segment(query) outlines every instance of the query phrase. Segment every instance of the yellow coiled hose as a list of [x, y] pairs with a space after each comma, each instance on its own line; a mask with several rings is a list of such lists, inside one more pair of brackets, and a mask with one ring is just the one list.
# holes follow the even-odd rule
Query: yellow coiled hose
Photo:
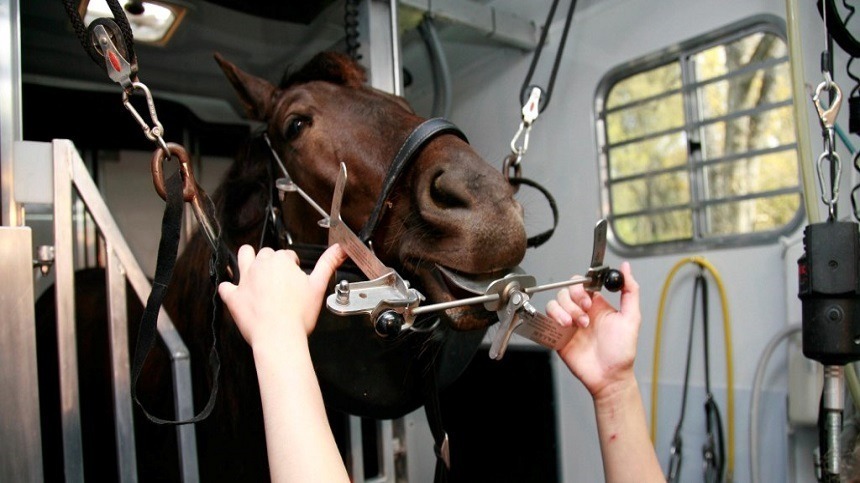
[[726, 481], [732, 481], [734, 469], [734, 425], [733, 366], [730, 318], [727, 299], [723, 282], [716, 268], [704, 258], [699, 256], [693, 256], [682, 259], [673, 266], [669, 273], [662, 289], [659, 303], [654, 346], [651, 391], [651, 426], [650, 430], [652, 443], [656, 445], [657, 428], [658, 382], [661, 340], [661, 332], [667, 295], [673, 278], [683, 265], [690, 264], [695, 264], [708, 271], [716, 282], [719, 291], [723, 321], [727, 383], [727, 442], [728, 449]]

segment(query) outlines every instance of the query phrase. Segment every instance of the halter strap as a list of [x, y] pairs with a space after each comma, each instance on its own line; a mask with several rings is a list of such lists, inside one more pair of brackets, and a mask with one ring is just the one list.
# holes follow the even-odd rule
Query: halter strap
[[368, 220], [359, 233], [359, 237], [363, 242], [367, 243], [380, 222], [383, 210], [386, 202], [403, 171], [422, 148], [433, 138], [442, 134], [454, 134], [468, 143], [467, 136], [455, 125], [444, 118], [432, 118], [418, 125], [407, 137], [394, 159], [385, 178], [380, 194]]

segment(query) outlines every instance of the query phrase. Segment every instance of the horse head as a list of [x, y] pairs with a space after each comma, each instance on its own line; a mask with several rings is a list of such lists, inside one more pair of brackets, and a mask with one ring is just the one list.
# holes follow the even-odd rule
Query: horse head
[[[285, 79], [279, 87], [243, 71], [220, 56], [216, 56], [251, 119], [265, 123], [267, 135], [293, 181], [329, 212], [339, 165], [345, 163], [349, 174], [343, 202], [342, 218], [356, 233], [367, 221], [381, 191], [388, 169], [408, 135], [423, 121], [402, 98], [365, 86], [364, 72], [345, 55], [323, 52]], [[421, 149], [387, 198], [382, 218], [370, 241], [381, 262], [396, 270], [434, 302], [454, 300], [456, 292], [440, 273], [438, 265], [461, 276], [488, 278], [518, 264], [524, 256], [526, 240], [521, 206], [513, 199], [514, 191], [499, 171], [483, 160], [466, 141], [455, 135], [442, 133]], [[284, 222], [294, 241], [305, 243], [326, 243], [326, 232], [308, 221], [321, 217], [306, 203], [299, 200], [282, 204]], [[456, 330], [483, 329], [495, 318], [478, 306], [448, 310], [449, 325]]]
[[[292, 181], [329, 214], [341, 162], [347, 166], [348, 176], [340, 211], [343, 221], [357, 233], [376, 211], [381, 214], [367, 237], [381, 263], [394, 269], [432, 302], [450, 301], [466, 295], [460, 287], [501, 277], [522, 260], [527, 245], [521, 206], [513, 199], [514, 191], [500, 171], [491, 167], [460, 136], [446, 131], [432, 137], [409, 161], [386, 196], [381, 197], [389, 170], [410, 134], [425, 121], [402, 98], [366, 86], [364, 72], [354, 61], [338, 53], [322, 53], [284, 79], [279, 86], [244, 71], [215, 55], [250, 118], [265, 124], [265, 135], [252, 139], [229, 170], [214, 197], [218, 208], [222, 238], [230, 250], [237, 250], [240, 244], [286, 247], [288, 238], [292, 248], [327, 245], [328, 233], [316, 223], [322, 216], [295, 193], [277, 193], [275, 178], [283, 176], [277, 162], [282, 162]], [[498, 319], [481, 305], [446, 310], [419, 330], [406, 331], [390, 341], [377, 337], [367, 316], [342, 317], [323, 310], [310, 340], [311, 354], [327, 405], [350, 413], [377, 418], [395, 418], [424, 404], [427, 396], [427, 376], [432, 369], [439, 387], [455, 381], [474, 355], [488, 326]], [[202, 253], [207, 249], [199, 236], [185, 251]], [[238, 344], [242, 341], [231, 323], [226, 325], [227, 337]], [[278, 223], [285, 229], [260, 231]], [[225, 376], [224, 392], [230, 392], [229, 385]]]

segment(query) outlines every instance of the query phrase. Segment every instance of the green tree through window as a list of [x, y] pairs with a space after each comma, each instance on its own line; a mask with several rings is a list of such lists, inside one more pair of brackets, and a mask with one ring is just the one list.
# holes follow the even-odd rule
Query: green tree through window
[[614, 239], [622, 249], [642, 253], [685, 246], [739, 244], [767, 240], [798, 225], [802, 215], [787, 45], [773, 24], [758, 22], [705, 36], [663, 53], [614, 69], [603, 80], [596, 101], [604, 212], [611, 222]]

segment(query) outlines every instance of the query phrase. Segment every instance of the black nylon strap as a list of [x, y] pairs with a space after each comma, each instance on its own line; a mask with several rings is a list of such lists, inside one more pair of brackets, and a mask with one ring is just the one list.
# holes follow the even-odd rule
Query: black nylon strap
[[523, 184], [534, 188], [540, 192], [546, 197], [553, 215], [553, 224], [551, 228], [540, 234], [527, 238], [527, 248], [535, 248], [540, 246], [550, 239], [554, 232], [558, 224], [559, 218], [557, 204], [554, 198], [547, 189], [531, 179], [520, 177], [511, 177], [507, 179], [511, 185], [518, 186]]
[[716, 483], [722, 480], [725, 468], [725, 448], [723, 436], [723, 427], [721, 413], [711, 391], [709, 356], [709, 316], [708, 287], [707, 280], [703, 275], [699, 275], [701, 279], [702, 303], [703, 333], [704, 365], [705, 377], [706, 399], [704, 406], [705, 414], [707, 441], [702, 451], [706, 453], [711, 452], [711, 460], [705, 459], [705, 483]]
[[468, 143], [466, 136], [456, 125], [443, 118], [433, 118], [425, 121], [415, 128], [406, 139], [394, 159], [387, 174], [375, 206], [368, 220], [360, 232], [359, 237], [363, 242], [367, 243], [381, 220], [382, 213], [388, 198], [402, 173], [424, 145], [437, 135], [446, 134], [454, 134]]
[[[155, 343], [157, 332], [157, 317], [173, 273], [177, 255], [184, 203], [183, 196], [183, 179], [178, 171], [166, 181], [168, 197], [162, 222], [162, 234], [158, 250], [156, 271], [151, 290], [141, 321], [132, 364], [132, 395], [135, 402], [141, 409], [148, 419], [158, 424], [171, 424], [175, 425], [193, 423], [203, 420], [208, 416], [214, 406], [218, 389], [220, 361], [217, 353], [213, 318], [213, 343], [209, 357], [213, 384], [206, 407], [198, 415], [186, 420], [167, 420], [151, 415], [143, 406], [137, 396], [137, 383], [148, 355]], [[215, 260], [218, 265], [220, 257], [215, 254]]]
[[[704, 283], [704, 277], [701, 273], [696, 276], [693, 293], [693, 297], [691, 307], [691, 312], [690, 329], [688, 337], [684, 382], [683, 389], [681, 407], [681, 411], [676, 431], [679, 431], [683, 424], [684, 420], [689, 382], [690, 369], [692, 356], [692, 348], [695, 330], [695, 316], [698, 294]], [[706, 373], [706, 380], [710, 380]], [[707, 339], [707, 333], [703, 336]]]
[[541, 114], [548, 105], [553, 89], [556, 77], [572, 21], [573, 14], [576, 6], [576, 0], [571, 0], [570, 4], [555, 60], [554, 60], [548, 84], [546, 90], [530, 83], [545, 44], [549, 28], [553, 20], [558, 3], [558, 0], [554, 0], [551, 6], [546, 20], [543, 27], [541, 35], [533, 56], [527, 75], [523, 82], [520, 93], [520, 103], [525, 104], [531, 90], [530, 87], [536, 87], [542, 91], [542, 95], [539, 102], [538, 111]]
[[[709, 322], [708, 285], [704, 274], [700, 273], [696, 275], [691, 309], [690, 332], [688, 338], [685, 372], [681, 406], [681, 413], [675, 431], [673, 445], [677, 444], [678, 455], [680, 458], [680, 434], [684, 419], [689, 383], [690, 366], [692, 355], [692, 348], [695, 330], [695, 317], [698, 294], [701, 290], [702, 298], [703, 349], [706, 398], [704, 406], [705, 413], [706, 435], [707, 439], [703, 447], [704, 476], [707, 483], [721, 481], [725, 468], [725, 450], [722, 421], [719, 409], [711, 391], [710, 378], [709, 351]], [[680, 476], [680, 461], [678, 471], [675, 476]]]

